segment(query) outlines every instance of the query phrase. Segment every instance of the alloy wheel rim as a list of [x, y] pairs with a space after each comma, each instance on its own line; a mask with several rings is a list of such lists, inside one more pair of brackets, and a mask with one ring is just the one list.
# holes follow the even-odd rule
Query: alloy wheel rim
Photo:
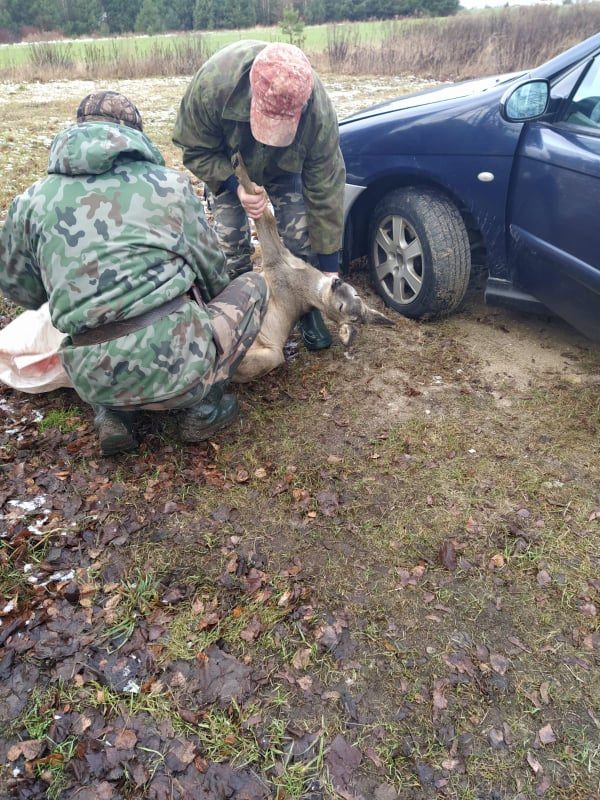
[[408, 304], [413, 302], [422, 290], [423, 282], [423, 247], [415, 230], [405, 218], [400, 215], [389, 215], [382, 220], [378, 228], [373, 247], [373, 261], [376, 276], [385, 294], [398, 304]]

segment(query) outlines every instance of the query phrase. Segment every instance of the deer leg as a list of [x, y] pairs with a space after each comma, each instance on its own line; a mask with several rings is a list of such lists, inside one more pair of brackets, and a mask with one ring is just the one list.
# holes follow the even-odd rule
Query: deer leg
[[283, 364], [285, 360], [283, 351], [279, 348], [258, 345], [255, 343], [248, 351], [235, 373], [233, 379], [234, 382], [248, 382], [264, 375]]

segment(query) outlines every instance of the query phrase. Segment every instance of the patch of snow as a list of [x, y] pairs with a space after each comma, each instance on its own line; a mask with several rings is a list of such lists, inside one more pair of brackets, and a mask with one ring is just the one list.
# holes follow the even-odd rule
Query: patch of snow
[[22, 510], [26, 513], [31, 513], [45, 505], [46, 497], [42, 495], [38, 495], [31, 500], [9, 500], [7, 504], [14, 507]]
[[75, 574], [74, 570], [62, 571], [58, 571], [49, 576], [45, 581], [39, 585], [44, 586], [52, 582], [59, 582], [71, 580], [74, 578]]
[[44, 514], [44, 516], [36, 520], [32, 524], [28, 526], [28, 530], [35, 535], [41, 535], [40, 529], [48, 520], [48, 516]]

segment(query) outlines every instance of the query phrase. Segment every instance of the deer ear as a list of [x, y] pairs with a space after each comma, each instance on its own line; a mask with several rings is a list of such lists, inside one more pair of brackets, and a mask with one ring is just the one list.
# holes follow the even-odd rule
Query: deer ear
[[383, 314], [363, 303], [363, 312], [362, 316], [364, 324], [370, 325], [393, 326], [394, 322]]
[[331, 289], [334, 291], [338, 289], [343, 285], [343, 281], [338, 277], [332, 278]]

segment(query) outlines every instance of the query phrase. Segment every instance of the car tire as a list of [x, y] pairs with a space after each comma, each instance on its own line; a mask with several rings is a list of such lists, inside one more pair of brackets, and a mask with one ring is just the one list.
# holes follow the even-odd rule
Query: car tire
[[458, 307], [464, 297], [469, 281], [471, 263], [468, 233], [459, 211], [449, 200], [433, 190], [407, 187], [388, 193], [376, 206], [370, 220], [369, 231], [369, 263], [374, 287], [386, 304], [407, 317], [429, 319], [448, 315]]

